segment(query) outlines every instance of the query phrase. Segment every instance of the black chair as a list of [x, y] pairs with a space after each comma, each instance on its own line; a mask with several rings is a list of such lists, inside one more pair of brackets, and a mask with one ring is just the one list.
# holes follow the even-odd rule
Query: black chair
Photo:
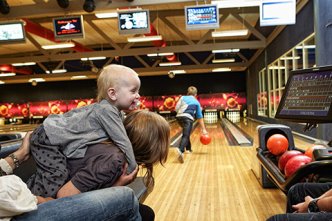
[[11, 133], [7, 134], [0, 134], [0, 142], [3, 141], [8, 141], [22, 138], [21, 134], [17, 133]]

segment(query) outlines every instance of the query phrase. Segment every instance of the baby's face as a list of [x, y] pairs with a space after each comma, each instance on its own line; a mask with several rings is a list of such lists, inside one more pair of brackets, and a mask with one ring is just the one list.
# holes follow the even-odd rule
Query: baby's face
[[127, 110], [131, 109], [136, 106], [139, 102], [140, 95], [139, 94], [140, 84], [140, 80], [136, 74], [132, 74], [128, 76], [127, 76], [126, 80], [125, 80], [117, 87], [116, 92], [116, 100], [115, 104], [119, 110]]

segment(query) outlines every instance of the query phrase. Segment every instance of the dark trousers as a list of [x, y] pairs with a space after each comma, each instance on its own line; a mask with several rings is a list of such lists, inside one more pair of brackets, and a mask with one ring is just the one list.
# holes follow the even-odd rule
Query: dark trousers
[[32, 176], [28, 179], [27, 184], [28, 187], [34, 195], [46, 197], [51, 197], [56, 198], [57, 191], [66, 183], [68, 176], [67, 163], [65, 155], [60, 151], [60, 147], [55, 146], [51, 145], [49, 140], [42, 125], [35, 129], [31, 136], [30, 145], [30, 151], [33, 158], [37, 166], [36, 171]]
[[279, 214], [271, 217], [266, 221], [323, 221], [327, 220], [328, 221], [332, 220], [332, 213], [323, 212], [313, 213], [293, 213], [292, 205], [298, 204], [299, 203], [304, 202], [304, 198], [307, 196], [311, 196], [312, 198], [316, 198], [320, 196], [324, 193], [332, 188], [332, 183], [298, 183], [290, 188], [287, 195], [287, 203], [286, 214]]
[[139, 203], [139, 212], [141, 216], [142, 220], [143, 221], [154, 221], [155, 219], [155, 214], [152, 208], [146, 205]]
[[190, 136], [193, 125], [193, 121], [190, 119], [186, 117], [178, 117], [176, 118], [179, 124], [182, 128], [182, 137], [180, 143], [179, 148], [183, 153], [185, 150], [185, 148], [190, 151], [191, 151], [191, 147]]

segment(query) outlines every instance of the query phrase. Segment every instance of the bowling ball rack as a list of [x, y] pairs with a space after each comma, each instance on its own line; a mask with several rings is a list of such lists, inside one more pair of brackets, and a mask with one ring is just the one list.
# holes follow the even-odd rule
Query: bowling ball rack
[[332, 148], [314, 150], [313, 154], [314, 156], [314, 161], [303, 166], [296, 171], [291, 177], [285, 178], [285, 175], [279, 170], [276, 156], [272, 155], [267, 149], [266, 145], [266, 141], [271, 134], [278, 133], [284, 134], [288, 138], [289, 144], [288, 150], [297, 150], [303, 152], [303, 150], [299, 149], [294, 146], [294, 141], [293, 136], [289, 127], [284, 125], [276, 124], [272, 124], [268, 125], [263, 125], [258, 127], [259, 145], [256, 149], [257, 153], [257, 157], [261, 166], [262, 172], [262, 179], [261, 179], [263, 188], [277, 187], [285, 193], [287, 193], [290, 187], [297, 183], [302, 182], [324, 182], [332, 180]]
[[[324, 160], [317, 160], [307, 164], [303, 166], [299, 169], [291, 176], [287, 178], [282, 174], [277, 165], [276, 160], [271, 157], [271, 154], [257, 147], [257, 157], [260, 163], [267, 173], [270, 180], [281, 190], [286, 194], [290, 187], [297, 183], [302, 182], [320, 182], [324, 180], [331, 180], [332, 178], [331, 174], [332, 168], [332, 154], [316, 153], [318, 150], [314, 151], [316, 155], [322, 154], [320, 157], [324, 158]], [[293, 149], [301, 151], [296, 148]]]

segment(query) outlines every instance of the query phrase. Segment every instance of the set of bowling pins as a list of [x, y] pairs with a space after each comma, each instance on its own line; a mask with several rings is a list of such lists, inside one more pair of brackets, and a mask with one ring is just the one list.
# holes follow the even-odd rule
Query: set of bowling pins
[[235, 123], [240, 122], [240, 111], [232, 111], [230, 112], [226, 112], [226, 118], [232, 122]]
[[207, 123], [217, 123], [218, 119], [218, 116], [217, 111], [212, 111], [214, 112], [205, 112], [204, 115], [204, 122]]

